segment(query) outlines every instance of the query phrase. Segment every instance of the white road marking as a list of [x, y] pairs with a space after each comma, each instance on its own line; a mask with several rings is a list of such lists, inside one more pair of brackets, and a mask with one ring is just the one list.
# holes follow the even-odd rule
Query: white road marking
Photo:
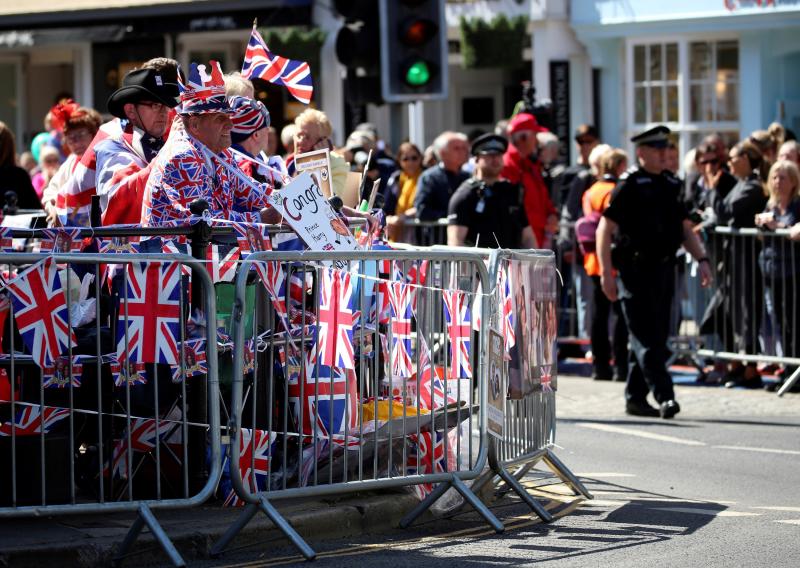
[[625, 473], [609, 472], [605, 472], [597, 473], [591, 472], [589, 473], [576, 473], [575, 475], [579, 477], [607, 478], [636, 477], [636, 474]]
[[750, 508], [776, 511], [800, 512], [800, 507], [780, 506], [755, 506]]
[[787, 524], [796, 525], [800, 525], [800, 519], [796, 519], [794, 520], [775, 520], [774, 522]]
[[607, 432], [627, 435], [666, 442], [691, 446], [707, 446], [704, 442], [654, 433], [650, 432], [606, 424], [594, 423], [579, 423], [578, 426]]
[[745, 451], [780, 454], [793, 455], [800, 455], [800, 451], [779, 449], [763, 448], [739, 446], [716, 445], [711, 447], [718, 449], [734, 450]]
[[759, 516], [762, 514], [758, 513], [735, 511], [710, 509], [675, 507], [653, 507], [654, 510], [673, 512], [704, 515], [723, 517], [734, 517]]

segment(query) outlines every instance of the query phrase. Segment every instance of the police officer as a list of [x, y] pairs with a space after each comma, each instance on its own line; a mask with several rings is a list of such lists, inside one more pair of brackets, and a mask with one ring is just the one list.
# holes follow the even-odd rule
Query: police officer
[[[665, 169], [665, 155], [669, 142], [669, 128], [657, 126], [632, 138], [631, 142], [635, 143], [638, 164], [621, 177], [597, 230], [597, 242], [601, 271], [601, 287], [610, 301], [620, 300], [630, 335], [631, 346], [626, 391], [626, 412], [633, 415], [671, 418], [681, 410], [674, 396], [672, 380], [666, 365], [668, 354], [667, 343], [676, 269], [675, 256], [681, 244], [698, 262], [702, 286], [707, 287], [711, 281], [711, 269], [703, 246], [693, 230], [685, 209], [679, 201], [680, 182]], [[660, 407], [653, 407], [646, 401], [649, 389]]]
[[503, 167], [503, 156], [508, 144], [505, 138], [494, 134], [485, 134], [476, 139], [472, 145], [471, 150], [476, 159], [473, 176], [461, 184], [450, 199], [448, 209], [448, 245], [455, 246], [470, 245], [491, 248], [535, 248], [536, 241], [522, 204], [520, 186], [499, 178]]

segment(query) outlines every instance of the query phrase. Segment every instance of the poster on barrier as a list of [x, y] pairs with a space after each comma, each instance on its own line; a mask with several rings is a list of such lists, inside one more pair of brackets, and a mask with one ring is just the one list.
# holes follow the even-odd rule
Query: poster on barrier
[[493, 329], [489, 329], [489, 352], [488, 402], [487, 416], [489, 434], [502, 439], [503, 435], [504, 415], [506, 396], [506, 390], [503, 379], [504, 357], [504, 343], [502, 335]]

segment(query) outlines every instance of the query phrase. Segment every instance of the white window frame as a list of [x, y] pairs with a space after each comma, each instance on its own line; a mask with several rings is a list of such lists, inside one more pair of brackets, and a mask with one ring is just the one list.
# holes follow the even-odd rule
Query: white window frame
[[[676, 43], [678, 47], [678, 122], [664, 122], [665, 125], [678, 134], [680, 155], [682, 156], [691, 149], [690, 142], [691, 135], [698, 132], [729, 131], [739, 131], [742, 111], [741, 79], [739, 83], [739, 114], [740, 120], [719, 122], [708, 121], [690, 122], [690, 87], [689, 44], [693, 42], [707, 42], [736, 41], [739, 48], [739, 69], [741, 78], [741, 38], [737, 35], [723, 32], [685, 35], [626, 38], [625, 47], [625, 100], [628, 102], [625, 117], [626, 122], [625, 133], [626, 142], [634, 135], [662, 123], [658, 122], [635, 123], [634, 75], [634, 47], [639, 46], [661, 45], [669, 43]], [[647, 104], [649, 118], [650, 97], [648, 97]], [[629, 144], [628, 151], [633, 152], [633, 146]], [[666, 59], [661, 63], [666, 66]]]

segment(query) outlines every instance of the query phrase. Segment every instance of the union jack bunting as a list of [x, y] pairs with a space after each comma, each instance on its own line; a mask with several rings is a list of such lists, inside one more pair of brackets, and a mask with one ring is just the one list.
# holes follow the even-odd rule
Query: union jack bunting
[[43, 433], [48, 433], [56, 423], [68, 417], [70, 413], [69, 409], [54, 407], [43, 407], [43, 411], [41, 406], [24, 403], [17, 403], [17, 405], [25, 405], [17, 413], [14, 422], [6, 422], [0, 425], [0, 436], [11, 436], [13, 431], [15, 436], [31, 436]]
[[116, 387], [123, 387], [126, 383], [132, 386], [148, 383], [148, 376], [145, 363], [141, 362], [129, 362], [113, 360], [110, 366], [113, 380]]
[[[408, 435], [409, 445], [407, 453], [406, 472], [410, 475], [422, 475], [446, 472], [448, 461], [445, 453], [444, 434], [440, 432], [428, 432], [414, 433]], [[421, 500], [433, 491], [433, 484], [417, 484], [412, 486], [415, 495]]]
[[230, 282], [234, 280], [240, 256], [240, 248], [217, 244], [213, 244], [207, 247], [207, 260], [206, 265], [213, 283], [226, 282]]
[[515, 321], [514, 310], [514, 304], [511, 290], [512, 290], [511, 276], [505, 266], [501, 266], [499, 274], [499, 281], [502, 297], [501, 312], [505, 352], [509, 352], [516, 342], [514, 326]]
[[[355, 371], [318, 364], [316, 348], [312, 345], [310, 349], [305, 350], [302, 357], [294, 347], [288, 347], [288, 353], [281, 346], [280, 355], [288, 387], [288, 395], [295, 423], [303, 435], [327, 438], [331, 436], [337, 445], [342, 442], [342, 434], [355, 432], [358, 421], [358, 406], [357, 379]], [[305, 374], [304, 380], [300, 379], [302, 370]]]
[[255, 351], [254, 346], [255, 342], [253, 339], [245, 340], [244, 349], [243, 374], [246, 374], [255, 371]]
[[391, 361], [392, 375], [400, 377], [410, 377], [412, 373], [411, 338], [412, 298], [415, 292], [414, 287], [398, 282], [388, 283], [389, 300], [392, 308], [391, 330], [392, 336]]
[[[239, 469], [244, 486], [254, 493], [258, 491], [267, 489], [267, 485], [272, 455], [275, 449], [276, 433], [262, 430], [254, 430], [242, 428], [240, 432], [239, 443]], [[231, 485], [227, 490], [223, 506], [243, 506], [244, 502], [240, 499]], [[226, 458], [226, 465], [230, 468], [230, 459]]]
[[42, 229], [44, 237], [41, 242], [40, 248], [40, 252], [65, 253], [76, 252], [81, 250], [83, 242], [80, 236], [80, 229], [60, 228], [55, 229]]
[[241, 74], [248, 79], [257, 78], [286, 87], [295, 98], [305, 104], [309, 104], [313, 93], [312, 79], [309, 65], [305, 62], [288, 59], [272, 54], [269, 50], [260, 34], [254, 25], [246, 51]]
[[138, 237], [113, 237], [100, 240], [99, 252], [103, 254], [135, 254], [139, 253], [139, 242], [133, 242], [134, 239], [138, 239]]
[[251, 253], [272, 250], [272, 246], [270, 236], [266, 225], [259, 223], [239, 223], [235, 222], [231, 224], [235, 232], [240, 251], [240, 255], [242, 260], [246, 259]]
[[13, 239], [13, 229], [10, 227], [0, 227], [0, 250], [3, 252], [14, 252]]
[[186, 341], [182, 344], [183, 348], [183, 357], [185, 368], [181, 370], [180, 363], [172, 368], [172, 379], [173, 383], [180, 383], [184, 376], [189, 377], [207, 374], [207, 364], [205, 344], [205, 339], [192, 339]]
[[289, 329], [287, 302], [286, 299], [286, 283], [287, 279], [281, 262], [271, 261], [267, 262], [257, 261], [255, 265], [256, 270], [259, 275], [261, 280], [269, 295], [277, 317], [283, 322], [284, 329]]
[[[80, 355], [75, 355], [72, 359], [72, 365], [68, 357], [59, 357], [53, 365], [43, 368], [43, 388], [66, 388], [70, 386], [77, 388], [81, 386], [82, 366], [82, 361], [84, 357]], [[71, 382], [70, 379], [70, 368], [71, 370]]]
[[449, 378], [472, 377], [470, 358], [470, 340], [471, 336], [470, 311], [467, 295], [463, 291], [457, 290], [443, 290], [444, 309], [450, 346], [450, 363]]
[[30, 351], [35, 362], [42, 368], [54, 364], [60, 354], [66, 351], [69, 346], [75, 346], [76, 342], [74, 333], [69, 327], [68, 322], [69, 318], [65, 295], [57, 269], [52, 258], [47, 258], [32, 266], [7, 283], [6, 287], [11, 294], [17, 326], [24, 342]]
[[353, 346], [353, 327], [358, 318], [358, 312], [352, 311], [353, 292], [350, 273], [326, 268], [322, 273], [320, 288], [320, 301], [318, 313], [318, 324], [320, 328], [319, 338], [320, 360], [323, 365], [352, 369], [356, 368]]
[[179, 335], [180, 315], [180, 262], [154, 262], [152, 263], [133, 263], [128, 266], [126, 293], [121, 294], [119, 308], [119, 322], [117, 330], [117, 351], [118, 359], [140, 362], [178, 364], [178, 348], [176, 339]]
[[[160, 444], [166, 444], [171, 435], [179, 432], [180, 422], [180, 410], [175, 408], [156, 424], [156, 420], [149, 418], [135, 418], [130, 421], [130, 444], [129, 446], [127, 428], [121, 439], [117, 440], [113, 450], [111, 462], [111, 473], [116, 478], [128, 479], [130, 470], [129, 455], [134, 452], [146, 454], [155, 449], [157, 438]], [[108, 467], [103, 471], [107, 475]]]

